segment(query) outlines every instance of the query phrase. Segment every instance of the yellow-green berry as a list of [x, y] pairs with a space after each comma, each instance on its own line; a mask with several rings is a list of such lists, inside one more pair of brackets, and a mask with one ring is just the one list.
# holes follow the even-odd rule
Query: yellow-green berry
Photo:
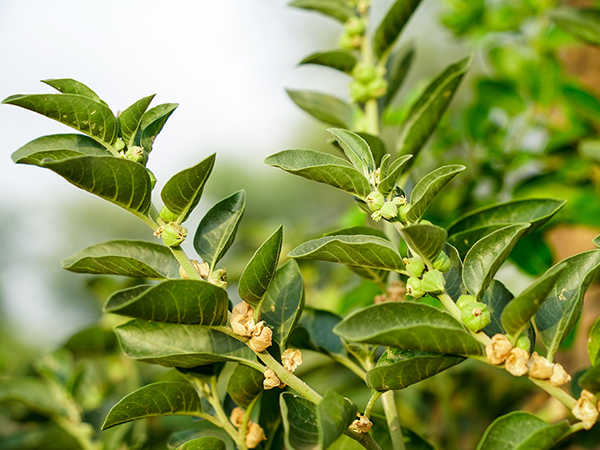
[[385, 198], [384, 195], [377, 191], [373, 191], [367, 196], [366, 201], [369, 206], [369, 207], [373, 212], [381, 209], [385, 202]]
[[423, 259], [417, 256], [417, 257], [410, 258], [406, 260], [406, 268], [409, 274], [413, 277], [420, 278], [422, 275], [426, 267], [426, 265]]
[[491, 315], [486, 304], [479, 302], [474, 302], [472, 303], [468, 303], [462, 310], [461, 319], [466, 326], [473, 332], [478, 332], [491, 323]]
[[531, 343], [530, 339], [529, 338], [526, 334], [521, 334], [516, 343], [516, 347], [520, 348], [528, 352], [530, 351]]
[[444, 273], [448, 271], [451, 267], [451, 263], [450, 259], [444, 252], [440, 252], [440, 253], [433, 263], [434, 268]]
[[407, 280], [406, 287], [406, 293], [414, 299], [420, 298], [426, 294], [422, 287], [422, 283], [420, 279], [415, 277], [411, 277]]
[[477, 302], [477, 300], [475, 296], [471, 295], [461, 295], [457, 301], [456, 303], [458, 307], [458, 308], [462, 310], [467, 304]]
[[181, 244], [185, 239], [187, 235], [187, 231], [185, 227], [172, 222], [163, 226], [162, 230], [160, 235], [165, 245], [171, 247], [175, 247]]
[[148, 158], [148, 154], [143, 147], [133, 146], [127, 150], [125, 154], [125, 158], [141, 164], [146, 165]]
[[358, 17], [351, 17], [346, 21], [344, 26], [346, 31], [350, 36], [361, 35], [365, 30], [365, 21]]
[[388, 88], [388, 84], [386, 80], [382, 78], [376, 78], [369, 82], [367, 86], [368, 94], [371, 98], [378, 98], [384, 96], [386, 93]]
[[167, 206], [163, 206], [161, 209], [159, 214], [162, 219], [167, 223], [172, 222], [176, 222], [178, 218], [178, 215], [174, 213], [167, 208]]
[[422, 287], [424, 291], [435, 294], [440, 293], [444, 291], [445, 284], [445, 280], [443, 274], [438, 270], [432, 270], [427, 272], [423, 275], [422, 282]]
[[358, 81], [354, 81], [350, 83], [350, 93], [351, 99], [355, 102], [361, 103], [365, 102], [370, 99], [367, 86]]
[[398, 212], [398, 208], [394, 203], [390, 202], [386, 202], [381, 208], [379, 211], [381, 213], [382, 217], [389, 220], [394, 218], [397, 217]]
[[398, 209], [398, 216], [400, 220], [401, 221], [405, 223], [407, 222], [407, 214], [410, 209], [411, 206], [408, 204], [407, 204], [400, 206]]
[[352, 75], [354, 79], [364, 84], [367, 84], [373, 80], [377, 75], [377, 71], [374, 66], [369, 64], [359, 63], [354, 68], [352, 71]]

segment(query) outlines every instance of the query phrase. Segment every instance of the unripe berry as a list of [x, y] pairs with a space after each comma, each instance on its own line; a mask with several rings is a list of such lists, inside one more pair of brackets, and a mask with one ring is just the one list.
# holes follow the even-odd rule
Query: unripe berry
[[162, 239], [164, 244], [169, 247], [175, 247], [181, 244], [185, 239], [187, 235], [187, 231], [185, 227], [182, 226], [175, 223], [171, 222], [162, 227], [162, 231], [160, 235]]
[[388, 88], [388, 84], [386, 80], [378, 77], [369, 82], [367, 86], [369, 96], [372, 98], [378, 98], [384, 96], [386, 93]]
[[471, 295], [461, 295], [457, 301], [456, 303], [459, 309], [463, 310], [463, 309], [467, 304], [477, 302], [477, 300], [475, 296]]
[[425, 291], [422, 288], [422, 283], [420, 279], [415, 277], [411, 277], [407, 280], [406, 287], [406, 293], [411, 296], [415, 299], [417, 299], [425, 295]]
[[370, 99], [368, 91], [367, 86], [358, 81], [354, 81], [350, 83], [350, 95], [353, 102], [357, 103], [361, 103], [365, 102]]
[[422, 282], [422, 287], [426, 292], [435, 294], [440, 293], [444, 291], [445, 284], [445, 280], [442, 273], [438, 270], [432, 270], [427, 272], [423, 275]]
[[369, 207], [373, 212], [381, 209], [385, 202], [385, 198], [384, 195], [377, 191], [373, 191], [367, 196], [366, 201], [369, 206]]
[[401, 206], [398, 208], [398, 217], [402, 222], [406, 223], [407, 221], [407, 214], [411, 207], [410, 204], [406, 204]]
[[516, 343], [516, 347], [520, 348], [528, 352], [529, 352], [531, 345], [530, 339], [529, 338], [526, 334], [522, 334], [518, 339]]
[[365, 30], [366, 25], [364, 20], [358, 17], [352, 17], [347, 20], [344, 26], [346, 32], [351, 36], [362, 35]]
[[406, 268], [409, 274], [413, 277], [420, 278], [422, 275], [426, 267], [425, 263], [423, 259], [417, 256], [417, 257], [410, 258], [406, 260]]
[[479, 302], [475, 302], [469, 303], [462, 309], [461, 319], [466, 326], [473, 332], [477, 332], [481, 330], [491, 323], [491, 315], [486, 304]]
[[165, 206], [164, 205], [161, 209], [159, 216], [167, 223], [172, 222], [176, 222], [178, 218], [178, 215], [172, 212]]
[[440, 252], [440, 253], [433, 263], [434, 268], [444, 273], [448, 271], [451, 267], [451, 263], [450, 259], [444, 252]]
[[382, 217], [389, 220], [392, 219], [396, 217], [398, 213], [398, 208], [394, 203], [390, 202], [386, 202], [381, 208], [379, 211], [381, 213]]
[[377, 75], [377, 71], [374, 66], [369, 64], [359, 63], [354, 68], [352, 71], [352, 76], [358, 81], [364, 84], [367, 84], [373, 80]]
[[148, 158], [148, 154], [143, 147], [133, 146], [127, 150], [125, 154], [125, 158], [141, 164], [146, 165]]
[[[343, 49], [348, 50], [352, 50], [356, 48], [357, 48], [357, 44], [356, 39], [353, 38], [357, 36], [354, 36], [350, 35], [347, 31], [344, 31], [340, 36], [338, 39], [338, 46]], [[360, 42], [359, 45], [360, 47]]]

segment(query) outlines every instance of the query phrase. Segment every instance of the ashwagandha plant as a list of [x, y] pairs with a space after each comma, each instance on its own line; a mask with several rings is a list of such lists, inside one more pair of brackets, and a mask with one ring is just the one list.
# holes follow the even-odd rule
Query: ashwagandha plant
[[[155, 179], [146, 167], [156, 137], [177, 105], [167, 104], [148, 109], [152, 96], [140, 100], [116, 116], [92, 90], [73, 79], [45, 80], [61, 93], [11, 96], [3, 101], [45, 115], [84, 133], [45, 136], [32, 141], [13, 153], [13, 161], [48, 168], [76, 186], [120, 206], [142, 220], [162, 242], [117, 240], [90, 246], [62, 262], [67, 270], [80, 273], [120, 275], [149, 281], [111, 294], [104, 307], [105, 312], [134, 318], [114, 328], [124, 352], [134, 359], [177, 369], [186, 380], [152, 383], [127, 395], [108, 412], [103, 430], [151, 416], [182, 415], [197, 417], [223, 431], [219, 434], [198, 425], [177, 449], [317, 449], [338, 446], [343, 434], [367, 449], [432, 449], [433, 445], [403, 426], [394, 392], [434, 376], [469, 359], [527, 379], [565, 405], [577, 420], [550, 423], [530, 413], [517, 411], [496, 418], [481, 439], [478, 449], [550, 449], [573, 432], [592, 428], [599, 418], [600, 368], [600, 321], [591, 329], [588, 350], [591, 366], [578, 380], [579, 389], [563, 390], [572, 377], [554, 359], [555, 353], [580, 316], [584, 294], [600, 270], [600, 248], [560, 261], [516, 297], [494, 276], [519, 239], [549, 221], [565, 202], [553, 199], [515, 200], [480, 209], [459, 218], [447, 230], [422, 219], [427, 207], [465, 167], [460, 165], [443, 166], [420, 178], [411, 190], [403, 182], [411, 160], [404, 144], [394, 157], [378, 146], [378, 89], [358, 101], [368, 137], [338, 127], [329, 130], [346, 158], [310, 150], [286, 150], [266, 158], [267, 164], [348, 192], [373, 221], [373, 226], [351, 227], [302, 244], [289, 253], [290, 260], [278, 266], [284, 234], [281, 227], [271, 234], [250, 259], [239, 279], [237, 292], [242, 301], [233, 307], [227, 289], [227, 271], [218, 265], [233, 243], [245, 206], [245, 192], [236, 192], [212, 206], [200, 222], [192, 241], [199, 260], [191, 259], [181, 247], [188, 234], [183, 224], [198, 204], [215, 162], [215, 154], [170, 178], [161, 190], [162, 208], [154, 206], [151, 197]], [[343, 263], [386, 290], [377, 303], [343, 317], [304, 305], [304, 284], [296, 259]], [[369, 2], [298, 2], [343, 17], [350, 43], [380, 67], [418, 1], [396, 1], [374, 35], [374, 53], [369, 50], [364, 32]], [[317, 351], [352, 370], [372, 393], [368, 403], [357, 405], [336, 392], [336, 380], [331, 380], [322, 396], [294, 374], [306, 350]], [[405, 129], [402, 139], [418, 152], [445, 108], [434, 107], [453, 93], [438, 88], [424, 92], [419, 115]], [[89, 429], [72, 430], [82, 449], [100, 448]], [[466, 247], [464, 259], [448, 241], [450, 235]], [[545, 357], [533, 350], [537, 334], [545, 348]], [[381, 397], [385, 418], [371, 413]], [[227, 397], [219, 389], [226, 383]], [[225, 362], [234, 367], [223, 371]]]

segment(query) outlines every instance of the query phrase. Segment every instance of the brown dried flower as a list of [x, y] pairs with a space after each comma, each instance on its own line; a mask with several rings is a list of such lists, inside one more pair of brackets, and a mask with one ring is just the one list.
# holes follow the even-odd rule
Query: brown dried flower
[[256, 311], [245, 302], [241, 302], [233, 308], [231, 317], [230, 318], [230, 323], [235, 334], [248, 337], [252, 336], [255, 330], [254, 313]]
[[528, 371], [528, 367], [527, 365], [529, 358], [528, 352], [520, 348], [514, 348], [510, 351], [505, 363], [505, 369], [510, 373], [515, 376], [520, 376], [525, 375]]
[[[209, 264], [204, 262], [202, 263], [196, 260], [190, 260], [191, 264], [200, 276], [205, 280], [206, 280], [209, 274], [210, 267]], [[181, 278], [186, 279], [190, 278], [185, 270], [181, 265], [179, 271]]]
[[600, 413], [594, 404], [594, 395], [590, 392], [584, 389], [581, 393], [580, 398], [576, 402], [572, 410], [573, 415], [582, 422], [584, 429], [588, 430], [592, 428], [596, 422]]
[[258, 352], [262, 352], [267, 348], [272, 345], [272, 331], [269, 327], [265, 326], [265, 321], [260, 321], [262, 322], [257, 323], [252, 334], [252, 337], [248, 343], [248, 345], [253, 351]]
[[562, 365], [556, 362], [553, 366], [553, 371], [550, 379], [550, 383], [554, 386], [561, 386], [566, 383], [570, 382], [572, 378], [566, 371]]
[[490, 363], [495, 365], [499, 365], [505, 362], [509, 354], [512, 349], [512, 345], [506, 336], [502, 334], [496, 334], [491, 338], [491, 342], [486, 346], [486, 354], [487, 358]]
[[245, 440], [245, 444], [248, 449], [256, 448], [263, 440], [267, 440], [264, 434], [264, 430], [258, 424], [254, 423], [250, 423], [246, 435]]
[[360, 433], [368, 433], [373, 425], [371, 421], [365, 416], [357, 412], [358, 419], [354, 420], [349, 427], [354, 430]]
[[285, 383], [282, 383], [273, 370], [268, 367], [263, 374], [265, 378], [263, 382], [263, 386], [265, 390], [269, 390], [277, 387], [282, 388], [286, 386]]
[[529, 376], [539, 379], [545, 380], [550, 379], [553, 373], [554, 368], [554, 364], [550, 362], [544, 357], [540, 356], [537, 352], [533, 352], [528, 363], [529, 369]]
[[290, 372], [294, 372], [297, 367], [302, 364], [303, 360], [300, 350], [286, 349], [282, 355], [282, 363], [285, 368]]
[[230, 421], [236, 428], [240, 428], [243, 422], [245, 414], [243, 409], [241, 407], [237, 407], [232, 410], [230, 417]]

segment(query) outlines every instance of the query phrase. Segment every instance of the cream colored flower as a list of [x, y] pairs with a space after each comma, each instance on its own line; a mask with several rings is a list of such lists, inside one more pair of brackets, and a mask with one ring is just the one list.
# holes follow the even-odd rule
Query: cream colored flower
[[272, 331], [269, 327], [265, 326], [265, 321], [260, 321], [262, 322], [257, 323], [253, 332], [252, 337], [248, 343], [248, 346], [254, 351], [259, 353], [263, 351], [267, 348], [272, 345]]
[[254, 423], [250, 423], [246, 435], [245, 440], [245, 444], [248, 449], [256, 448], [263, 440], [267, 440], [264, 434], [264, 430], [258, 424]]
[[357, 412], [358, 419], [354, 420], [349, 427], [354, 430], [360, 433], [368, 433], [373, 425], [371, 421], [365, 416]]
[[581, 394], [580, 398], [576, 402], [572, 410], [573, 415], [582, 422], [584, 429], [588, 430], [592, 428], [596, 422], [600, 413], [594, 404], [594, 395], [590, 392], [584, 389]]
[[554, 363], [552, 375], [550, 379], [550, 383], [554, 386], [558, 387], [563, 385], [571, 381], [571, 376], [567, 373], [562, 365], [558, 363]]
[[232, 410], [230, 417], [230, 421], [236, 428], [240, 428], [243, 422], [245, 414], [244, 410], [240, 407], [237, 407]]
[[540, 356], [537, 352], [533, 352], [528, 363], [529, 371], [529, 376], [539, 379], [545, 380], [550, 379], [553, 373], [554, 368], [554, 364], [550, 362], [544, 357]]
[[290, 372], [294, 372], [297, 367], [302, 364], [303, 360], [300, 350], [286, 349], [282, 355], [282, 363], [285, 368]]
[[235, 334], [248, 337], [252, 336], [255, 330], [254, 313], [255, 313], [254, 309], [245, 302], [241, 302], [233, 308], [231, 317], [230, 318], [230, 323]]
[[487, 358], [490, 363], [495, 365], [499, 365], [505, 362], [509, 354], [512, 349], [512, 345], [506, 336], [502, 334], [496, 334], [491, 338], [491, 342], [486, 346], [486, 354]]
[[[202, 279], [206, 280], [209, 274], [209, 270], [210, 268], [209, 264], [204, 262], [202, 263], [196, 260], [190, 260], [192, 265], [197, 272], [202, 278]], [[190, 278], [185, 270], [181, 265], [179, 271], [181, 278], [186, 279]]]
[[528, 353], [524, 350], [520, 348], [513, 348], [509, 353], [506, 359], [505, 364], [505, 369], [510, 373], [515, 376], [520, 376], [525, 375], [528, 371], [528, 367], [527, 365], [529, 357]]
[[263, 374], [265, 378], [263, 382], [263, 386], [265, 390], [269, 390], [277, 387], [282, 388], [286, 386], [285, 383], [282, 383], [273, 370], [268, 367]]

